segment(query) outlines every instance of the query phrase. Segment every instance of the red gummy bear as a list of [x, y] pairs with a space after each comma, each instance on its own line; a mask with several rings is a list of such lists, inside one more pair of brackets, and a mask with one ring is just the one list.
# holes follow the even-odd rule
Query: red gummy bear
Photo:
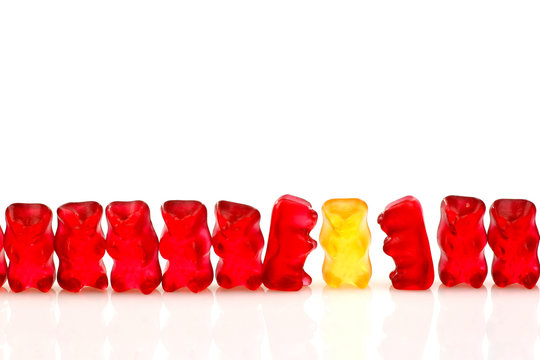
[[111, 286], [115, 291], [120, 292], [132, 289], [138, 289], [145, 294], [149, 294], [160, 284], [162, 276], [158, 256], [159, 241], [150, 218], [150, 211], [148, 205], [142, 201], [131, 201], [127, 202], [111, 202], [106, 209], [106, 216], [108, 224], [107, 241], [107, 251], [114, 261], [111, 273]]
[[55, 280], [55, 268], [53, 259], [54, 249], [54, 235], [52, 229], [52, 211], [44, 204], [25, 204], [19, 203], [10, 205], [6, 210], [6, 232], [4, 240], [5, 250], [10, 262], [8, 269], [8, 281], [11, 288], [14, 292], [20, 292], [28, 288], [32, 287], [44, 292], [49, 291]]
[[473, 197], [453, 196], [448, 196], [441, 202], [441, 217], [438, 232], [438, 241], [441, 251], [441, 255], [439, 263], [439, 276], [444, 285], [451, 287], [461, 283], [467, 283], [476, 289], [481, 287], [487, 275], [487, 264], [484, 254], [484, 248], [487, 242], [487, 237], [483, 219], [486, 207], [482, 200]]
[[4, 237], [2, 229], [0, 227], [0, 286], [1, 286], [5, 283], [7, 274], [7, 263], [5, 258], [5, 254], [3, 245], [4, 241], [3, 239]]
[[219, 285], [224, 288], [232, 288], [238, 286], [244, 286], [253, 291], [260, 287], [262, 280], [262, 268], [261, 255], [264, 244], [264, 239], [260, 227], [260, 214], [258, 210], [248, 205], [225, 201], [219, 201], [215, 207], [216, 224], [213, 231], [212, 242], [215, 252], [220, 258], [216, 270], [216, 279]]
[[213, 280], [213, 269], [210, 260], [211, 238], [207, 223], [207, 209], [200, 201], [167, 201], [162, 205], [161, 210], [165, 223], [161, 238], [159, 247], [162, 257], [169, 260], [167, 268], [164, 273], [162, 284], [164, 291], [170, 292], [186, 286], [193, 292], [199, 292], [207, 288]]
[[100, 289], [105, 289], [108, 285], [108, 280], [104, 263], [102, 259], [106, 251], [106, 243], [101, 226], [101, 219], [103, 211], [102, 207], [98, 202], [91, 201], [89, 202], [67, 203], [57, 208], [58, 226], [55, 237], [55, 249], [59, 259], [58, 276], [58, 284], [63, 288], [72, 292], [79, 292], [85, 285]]
[[263, 283], [268, 289], [287, 291], [298, 291], [304, 286], [310, 285], [312, 281], [311, 277], [304, 271], [303, 267], [307, 257], [317, 246], [317, 242], [309, 236], [310, 231], [316, 226], [318, 215], [312, 208], [310, 203], [300, 198], [290, 195], [284, 195], [277, 200], [273, 207], [268, 244], [263, 267]]
[[388, 235], [384, 241], [383, 252], [392, 257], [396, 265], [396, 269], [391, 272], [389, 276], [395, 289], [410, 290], [424, 290], [430, 288], [434, 280], [434, 271], [431, 253], [422, 213], [422, 209], [418, 200], [410, 195], [389, 204], [379, 216], [378, 221], [383, 231]]
[[488, 242], [494, 253], [492, 268], [492, 276], [496, 285], [502, 287], [515, 283], [519, 283], [529, 289], [534, 287], [538, 280], [540, 272], [540, 266], [538, 256], [539, 235], [535, 220], [536, 212], [535, 204], [526, 200], [502, 199], [494, 202], [490, 209], [490, 224], [488, 234]]

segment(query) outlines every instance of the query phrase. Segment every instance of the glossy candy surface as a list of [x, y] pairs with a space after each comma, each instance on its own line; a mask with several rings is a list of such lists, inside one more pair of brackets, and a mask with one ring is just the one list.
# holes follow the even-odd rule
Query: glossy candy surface
[[54, 235], [52, 229], [52, 211], [46, 206], [42, 204], [27, 204], [17, 203], [9, 206], [6, 210], [6, 233], [4, 239], [5, 250], [10, 262], [8, 269], [8, 281], [11, 288], [14, 292], [19, 292], [31, 287], [35, 288], [46, 293], [52, 286], [56, 277], [53, 259], [54, 247]]
[[100, 289], [105, 289], [109, 285], [105, 266], [103, 260], [106, 250], [106, 243], [101, 226], [101, 220], [103, 212], [102, 206], [96, 202], [91, 201], [87, 202], [68, 203], [61, 206], [57, 209], [58, 225], [55, 237], [55, 249], [59, 259], [58, 276], [58, 284], [67, 291], [78, 292], [85, 286], [89, 286]]
[[251, 206], [227, 201], [219, 201], [215, 207], [216, 224], [213, 231], [212, 242], [215, 252], [220, 258], [216, 270], [216, 279], [219, 286], [229, 289], [239, 286], [244, 286], [252, 291], [260, 287], [262, 280], [262, 269], [261, 256], [264, 245], [264, 239], [260, 227], [260, 212]]
[[378, 222], [384, 232], [388, 235], [384, 241], [383, 252], [392, 257], [396, 265], [396, 269], [389, 274], [392, 284], [396, 289], [409, 290], [422, 290], [430, 288], [434, 280], [434, 271], [432, 258], [420, 203], [417, 199], [411, 196], [407, 196], [390, 203], [378, 217]]
[[166, 291], [173, 291], [186, 286], [193, 292], [199, 292], [207, 288], [213, 280], [213, 270], [210, 260], [211, 238], [207, 223], [207, 209], [200, 201], [167, 201], [162, 205], [161, 210], [165, 223], [160, 242], [160, 252], [163, 258], [169, 260], [168, 265], [163, 275], [162, 287]]
[[350, 284], [360, 288], [367, 288], [372, 272], [368, 251], [371, 240], [371, 236], [367, 221], [367, 205], [363, 200], [351, 198], [352, 199], [332, 199], [325, 202], [322, 208], [323, 216], [323, 223], [319, 240], [325, 251], [325, 259], [323, 265], [323, 278], [330, 287], [338, 287], [344, 284]]
[[490, 209], [490, 224], [488, 234], [488, 242], [494, 253], [492, 268], [492, 276], [496, 285], [502, 287], [516, 283], [532, 289], [538, 281], [540, 270], [538, 255], [539, 235], [535, 220], [536, 212], [535, 206], [531, 201], [516, 199], [501, 199], [494, 202]]
[[4, 235], [2, 230], [0, 227], [0, 286], [1, 286], [5, 283], [7, 276], [7, 263], [5, 257], [5, 253], [3, 243], [4, 245]]
[[145, 294], [151, 293], [161, 282], [161, 270], [158, 259], [158, 247], [159, 241], [150, 218], [150, 211], [147, 204], [141, 201], [131, 201], [129, 202], [113, 202], [107, 206], [106, 211], [108, 225], [107, 240], [107, 251], [114, 261], [111, 273], [111, 286], [115, 291], [120, 292], [132, 289], [138, 289]]
[[300, 290], [304, 286], [310, 285], [312, 281], [311, 277], [304, 271], [303, 266], [308, 255], [316, 248], [317, 243], [308, 235], [317, 223], [317, 214], [312, 208], [310, 203], [300, 198], [290, 195], [284, 195], [277, 200], [273, 208], [267, 249], [263, 266], [263, 282], [266, 287], [273, 290], [294, 291]]
[[487, 242], [487, 237], [483, 219], [486, 207], [484, 203], [479, 199], [471, 197], [455, 196], [448, 196], [441, 202], [441, 217], [438, 229], [438, 241], [441, 251], [441, 255], [439, 263], [439, 275], [442, 283], [450, 287], [462, 283], [466, 283], [476, 288], [481, 287], [487, 275], [487, 265], [484, 253], [484, 248]]

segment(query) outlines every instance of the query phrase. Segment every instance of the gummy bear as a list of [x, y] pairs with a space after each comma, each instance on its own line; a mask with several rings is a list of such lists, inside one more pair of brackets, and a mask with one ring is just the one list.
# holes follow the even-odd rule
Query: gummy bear
[[169, 260], [167, 268], [163, 275], [162, 287], [166, 291], [170, 292], [186, 286], [193, 292], [199, 292], [207, 288], [213, 280], [213, 270], [210, 258], [211, 238], [207, 223], [207, 211], [204, 205], [198, 201], [167, 201], [162, 205], [161, 210], [165, 223], [160, 242], [160, 252], [163, 258]]
[[99, 203], [92, 201], [87, 202], [76, 202], [64, 204], [57, 209], [58, 225], [55, 237], [55, 249], [59, 259], [58, 276], [58, 284], [63, 288], [72, 292], [79, 292], [85, 285], [100, 289], [105, 289], [108, 285], [108, 280], [104, 263], [102, 259], [106, 251], [106, 243], [101, 226], [101, 221], [103, 209]]
[[388, 235], [384, 241], [383, 252], [392, 257], [396, 265], [396, 269], [390, 273], [390, 278], [395, 289], [406, 290], [424, 290], [430, 288], [434, 280], [434, 271], [431, 253], [420, 203], [417, 199], [411, 196], [407, 196], [389, 204], [379, 216], [378, 221], [383, 231]]
[[323, 265], [323, 278], [330, 287], [338, 287], [344, 284], [350, 284], [360, 288], [367, 288], [372, 272], [368, 250], [371, 240], [371, 236], [367, 221], [367, 204], [359, 199], [353, 198], [349, 199], [332, 199], [325, 202], [322, 207], [323, 217], [323, 223], [320, 235], [320, 242], [325, 251], [325, 259]]
[[3, 239], [4, 237], [2, 229], [0, 227], [0, 287], [5, 283], [7, 275], [7, 263], [5, 258], [5, 254], [3, 245], [4, 241]]
[[216, 278], [218, 285], [224, 288], [232, 288], [238, 286], [244, 286], [253, 291], [260, 287], [262, 280], [262, 267], [261, 256], [264, 244], [264, 239], [260, 227], [260, 214], [258, 210], [248, 205], [225, 201], [219, 201], [215, 207], [216, 224], [213, 231], [212, 242], [215, 252], [220, 258], [216, 270]]
[[49, 291], [55, 280], [55, 267], [53, 259], [54, 249], [54, 235], [52, 229], [52, 211], [44, 204], [29, 204], [17, 203], [9, 206], [6, 210], [6, 220], [7, 226], [4, 241], [5, 251], [10, 261], [8, 269], [8, 282], [13, 292], [20, 292], [31, 287], [36, 288], [43, 292]]
[[106, 209], [106, 215], [108, 226], [107, 239], [107, 251], [114, 261], [111, 273], [111, 286], [115, 291], [120, 292], [132, 289], [138, 289], [145, 294], [151, 293], [161, 282], [161, 270], [158, 257], [159, 241], [152, 224], [148, 205], [142, 201], [119, 202], [111, 202]]
[[307, 201], [291, 195], [284, 195], [277, 200], [273, 208], [267, 250], [263, 266], [263, 283], [268, 289], [288, 291], [298, 291], [304, 286], [310, 285], [312, 281], [311, 277], [304, 271], [303, 267], [307, 257], [317, 246], [316, 241], [310, 238], [309, 234], [316, 224], [318, 216]]
[[494, 253], [492, 268], [492, 276], [496, 285], [502, 287], [515, 283], [519, 283], [529, 289], [534, 287], [538, 280], [540, 272], [540, 266], [537, 253], [539, 242], [539, 235], [535, 220], [536, 208], [532, 202], [525, 200], [501, 199], [495, 201], [490, 209], [490, 224], [488, 232], [488, 242]]
[[483, 219], [486, 207], [482, 200], [472, 197], [448, 196], [441, 202], [441, 217], [437, 235], [441, 253], [439, 264], [439, 275], [443, 284], [450, 287], [464, 282], [475, 288], [481, 287], [487, 275], [487, 265], [484, 253], [484, 248], [487, 242], [487, 237]]

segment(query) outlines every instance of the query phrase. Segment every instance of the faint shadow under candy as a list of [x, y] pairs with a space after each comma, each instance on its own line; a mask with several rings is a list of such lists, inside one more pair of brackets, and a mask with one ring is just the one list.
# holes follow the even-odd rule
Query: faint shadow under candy
[[430, 327], [433, 315], [434, 299], [432, 291], [428, 290], [415, 291], [399, 290], [390, 287], [389, 291], [394, 305], [394, 309], [392, 313], [385, 318], [383, 327], [385, 335], [379, 346], [379, 352], [385, 360], [395, 359], [405, 360], [422, 359], [426, 344], [430, 331]]
[[539, 299], [539, 290], [537, 286], [532, 289], [526, 289], [518, 285], [514, 285], [505, 288], [501, 288], [496, 286], [491, 286], [492, 311], [487, 322], [488, 356], [488, 360], [517, 359], [534, 359], [535, 346], [538, 335], [539, 328], [537, 316], [537, 310]]
[[268, 335], [270, 350], [273, 359], [309, 359], [316, 358], [316, 350], [312, 342], [317, 326], [317, 325], [308, 315], [305, 309], [305, 305], [312, 295], [312, 291], [310, 287], [305, 287], [296, 292], [290, 292], [266, 291], [263, 298], [262, 307], [265, 322]]
[[212, 340], [212, 312], [214, 304], [214, 295], [208, 288], [199, 293], [193, 293], [185, 288], [174, 292], [167, 292], [163, 293], [162, 298], [164, 306], [168, 314], [167, 319], [162, 329], [162, 339], [164, 347], [168, 352], [171, 359], [208, 359]]
[[8, 344], [10, 348], [10, 359], [56, 359], [55, 339], [56, 321], [55, 315], [56, 293], [53, 289], [46, 293], [33, 289], [29, 289], [19, 293], [9, 292], [6, 296], [11, 313], [10, 318], [6, 331]]
[[111, 302], [113, 313], [108, 329], [108, 334], [111, 347], [111, 354], [109, 359], [147, 359], [152, 358], [156, 350], [160, 337], [160, 317], [162, 305], [161, 293], [157, 291], [144, 295], [138, 291], [132, 290], [121, 293], [115, 292], [111, 292]]
[[4, 350], [7, 344], [6, 333], [10, 310], [9, 305], [7, 298], [9, 296], [8, 292], [4, 287], [0, 287], [0, 358], [4, 354]]
[[218, 317], [212, 332], [218, 351], [218, 358], [223, 359], [251, 359], [255, 360], [261, 358], [262, 342], [265, 330], [263, 317], [261, 309], [261, 304], [265, 295], [264, 291], [260, 288], [256, 291], [252, 291], [239, 287], [240, 288], [228, 289], [218, 288], [215, 293], [215, 298], [218, 310]]
[[58, 299], [59, 319], [57, 331], [57, 339], [62, 359], [105, 359], [106, 324], [104, 315], [109, 299], [108, 291], [99, 290], [91, 288], [83, 288], [80, 293], [73, 293], [65, 290], [61, 290], [58, 295]]
[[483, 342], [485, 334], [485, 316], [484, 311], [486, 303], [488, 291], [484, 286], [477, 289], [464, 285], [460, 285], [453, 287], [447, 287], [441, 284], [437, 290], [440, 307], [439, 314], [437, 320], [437, 334], [441, 360], [460, 359], [483, 360]]
[[322, 297], [324, 308], [324, 312], [320, 327], [323, 349], [323, 359], [367, 359], [368, 338], [370, 334], [370, 312], [372, 297], [372, 292], [370, 288], [360, 289], [351, 287], [337, 288], [331, 288], [327, 286], [323, 289]]

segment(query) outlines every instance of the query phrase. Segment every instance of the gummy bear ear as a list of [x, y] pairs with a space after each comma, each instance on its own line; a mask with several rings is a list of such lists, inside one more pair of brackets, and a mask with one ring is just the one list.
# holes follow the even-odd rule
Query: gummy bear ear
[[67, 207], [62, 207], [64, 206], [57, 208], [57, 215], [58, 221], [66, 224], [70, 226], [71, 227], [75, 227], [81, 224], [79, 218], [75, 212], [74, 209]]

